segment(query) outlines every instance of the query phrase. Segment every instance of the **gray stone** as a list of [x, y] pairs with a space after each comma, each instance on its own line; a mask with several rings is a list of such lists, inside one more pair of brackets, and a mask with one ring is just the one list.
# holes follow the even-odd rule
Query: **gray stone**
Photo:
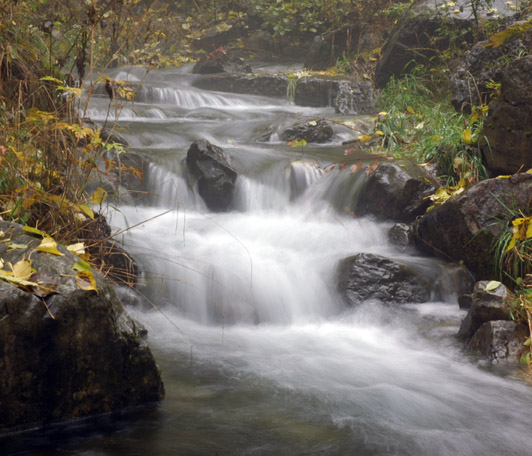
[[507, 179], [489, 179], [478, 183], [459, 195], [434, 208], [415, 221], [413, 228], [416, 246], [426, 252], [457, 262], [461, 261], [473, 274], [477, 280], [496, 277], [493, 247], [498, 238], [507, 227], [513, 217], [507, 208], [513, 208], [529, 214], [532, 201], [532, 174], [522, 172]]
[[416, 217], [424, 213], [430, 204], [428, 197], [439, 187], [438, 182], [426, 171], [421, 167], [409, 161], [402, 162], [384, 162], [377, 167], [376, 171], [368, 176], [360, 192], [357, 203], [356, 212], [358, 216], [370, 215], [382, 220], [389, 220], [408, 223], [414, 221]]
[[7, 243], [0, 243], [0, 254], [5, 262], [15, 263], [31, 252], [32, 267], [37, 271], [30, 280], [40, 282], [42, 286], [21, 288], [5, 281], [0, 282], [0, 430], [35, 426], [99, 414], [160, 400], [164, 394], [164, 388], [154, 359], [143, 338], [145, 330], [127, 315], [113, 290], [97, 271], [94, 275], [99, 292], [82, 290], [76, 283], [73, 266], [80, 259], [59, 245], [62, 257], [34, 250], [42, 240], [24, 233], [19, 225], [0, 221], [0, 228], [11, 242], [28, 245], [26, 250], [7, 250]]
[[529, 335], [528, 328], [513, 321], [490, 321], [483, 324], [476, 332], [467, 346], [469, 350], [476, 354], [485, 358], [493, 363], [497, 363], [503, 361], [513, 361], [518, 360], [530, 349], [523, 344]]
[[419, 303], [428, 301], [431, 294], [431, 281], [412, 267], [399, 261], [368, 253], [361, 253], [340, 261], [337, 270], [337, 286], [345, 302], [351, 306], [355, 306], [367, 300], [373, 299], [388, 303]]
[[281, 139], [287, 142], [295, 140], [304, 140], [310, 143], [324, 143], [328, 142], [332, 139], [334, 132], [332, 127], [328, 122], [323, 119], [318, 119], [301, 123], [297, 123], [291, 127], [284, 130], [281, 134]]
[[512, 293], [502, 284], [493, 290], [485, 290], [489, 281], [480, 281], [475, 284], [474, 291], [472, 297], [472, 305], [462, 323], [458, 333], [459, 338], [465, 340], [470, 340], [481, 325], [490, 321], [503, 320], [510, 320], [511, 307], [513, 298]]
[[493, 174], [512, 174], [521, 170], [525, 171], [532, 167], [532, 55], [523, 58], [514, 60], [510, 63], [502, 83], [500, 96], [490, 107], [489, 113], [480, 136], [485, 139], [482, 149], [488, 168]]

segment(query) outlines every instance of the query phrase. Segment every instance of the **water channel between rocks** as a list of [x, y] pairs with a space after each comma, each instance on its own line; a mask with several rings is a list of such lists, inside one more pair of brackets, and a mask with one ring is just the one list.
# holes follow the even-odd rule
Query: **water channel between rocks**
[[[161, 369], [168, 394], [158, 409], [143, 411], [138, 418], [113, 424], [113, 431], [52, 443], [39, 454], [84, 455], [422, 455], [525, 455], [532, 450], [532, 434], [529, 427], [532, 393], [530, 387], [510, 376], [483, 367], [465, 356], [454, 338], [463, 315], [440, 262], [399, 252], [385, 241], [388, 226], [348, 214], [361, 179], [346, 169], [322, 173], [319, 168], [344, 159], [342, 142], [353, 138], [355, 133], [336, 124], [333, 143], [293, 148], [280, 141], [277, 133], [297, 118], [322, 116], [341, 120], [332, 108], [302, 108], [279, 99], [201, 91], [190, 86], [192, 75], [185, 69], [150, 72], [134, 104], [122, 109], [117, 132], [151, 161], [143, 180], [149, 193], [142, 204], [120, 206], [110, 220], [115, 227], [135, 226], [123, 236], [125, 245], [146, 272], [144, 293], [163, 311], [128, 309], [149, 331], [149, 342]], [[337, 261], [361, 251], [402, 259], [428, 272], [441, 282], [441, 292], [432, 302], [397, 306], [368, 302], [355, 309], [347, 309], [336, 291], [334, 276]], [[203, 138], [223, 148], [232, 158], [232, 165], [239, 174], [233, 211], [213, 214], [186, 184], [180, 165], [191, 142]], [[88, 114], [96, 123], [106, 120], [108, 100], [102, 95], [94, 97]], [[143, 78], [143, 69], [115, 70], [110, 76], [135, 82]], [[270, 140], [263, 140], [270, 128]]]

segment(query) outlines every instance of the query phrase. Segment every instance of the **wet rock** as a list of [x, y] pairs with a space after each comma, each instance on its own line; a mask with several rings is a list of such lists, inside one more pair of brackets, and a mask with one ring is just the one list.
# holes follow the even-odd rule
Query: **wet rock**
[[498, 320], [510, 320], [511, 307], [513, 298], [513, 294], [502, 284], [492, 290], [486, 289], [489, 281], [481, 281], [476, 283], [474, 289], [472, 297], [472, 305], [462, 323], [458, 333], [459, 338], [465, 340], [470, 340], [479, 328], [485, 323]]
[[463, 310], [468, 310], [472, 307], [474, 302], [471, 294], [467, 294], [459, 296], [458, 300], [459, 308]]
[[194, 87], [206, 90], [212, 90], [225, 92], [247, 94], [287, 98], [288, 75], [283, 74], [272, 75], [262, 74], [253, 75], [249, 74], [244, 75], [238, 74], [219, 74], [206, 76], [196, 79], [192, 84]]
[[505, 230], [513, 217], [506, 208], [510, 207], [528, 214], [532, 206], [532, 174], [523, 173], [514, 175], [508, 179], [488, 179], [473, 186], [461, 194], [436, 207], [415, 221], [413, 228], [416, 246], [425, 252], [458, 262], [462, 261], [477, 279], [487, 279], [495, 276], [495, 269], [493, 247], [500, 234]]
[[407, 223], [414, 221], [416, 217], [424, 213], [430, 204], [428, 197], [438, 188], [439, 184], [428, 172], [421, 167], [409, 161], [402, 162], [386, 162], [379, 165], [374, 173], [369, 175], [361, 190], [357, 202], [356, 214], [360, 216], [370, 215], [382, 220], [390, 220]]
[[272, 49], [272, 34], [266, 31], [262, 30], [256, 30], [251, 32], [248, 38], [247, 42], [247, 46], [252, 49], [264, 50], [269, 51]]
[[387, 234], [387, 238], [390, 243], [398, 248], [403, 251], [405, 251], [414, 244], [413, 243], [411, 228], [408, 224], [399, 223], [394, 225], [388, 230]]
[[428, 301], [431, 294], [431, 281], [412, 267], [399, 261], [368, 253], [362, 253], [342, 260], [339, 264], [337, 270], [337, 287], [346, 303], [351, 306], [355, 306], [369, 299], [373, 299], [388, 303], [419, 303]]
[[277, 74], [229, 74], [206, 75], [195, 80], [192, 85], [197, 88], [209, 90], [275, 97], [290, 98], [296, 105], [312, 107], [334, 107], [337, 112], [345, 114], [370, 114], [375, 112], [377, 93], [370, 82], [354, 80], [343, 77], [328, 77], [306, 76], [298, 78], [293, 75], [283, 73]]
[[334, 107], [337, 112], [345, 114], [369, 114], [375, 112], [377, 94], [370, 82], [347, 79], [343, 77], [327, 77], [305, 76], [298, 79], [296, 83], [294, 99], [294, 103], [301, 106], [318, 107], [325, 107], [330, 106]]
[[298, 123], [291, 127], [284, 130], [281, 134], [281, 139], [286, 142], [297, 140], [297, 141], [304, 140], [310, 143], [325, 143], [330, 141], [334, 133], [332, 126], [328, 122], [323, 119], [318, 119], [302, 123]]
[[214, 52], [202, 58], [194, 65], [192, 72], [195, 74], [206, 74], [229, 73], [252, 73], [251, 66], [242, 59], [235, 57], [230, 58], [223, 52], [214, 53]]
[[508, 66], [508, 60], [511, 56], [524, 51], [527, 46], [517, 37], [499, 47], [495, 48], [485, 46], [488, 41], [482, 41], [476, 44], [465, 56], [464, 60], [453, 73], [450, 80], [450, 87], [452, 94], [452, 104], [457, 111], [470, 113], [473, 106], [487, 105], [496, 94], [495, 90], [488, 86], [492, 83], [501, 83]]
[[476, 354], [485, 358], [494, 363], [502, 361], [517, 360], [530, 349], [523, 344], [529, 334], [527, 327], [512, 321], [490, 321], [483, 324], [476, 332], [467, 346], [469, 350]]
[[233, 198], [235, 183], [237, 178], [237, 174], [230, 166], [222, 149], [205, 140], [201, 140], [193, 143], [188, 150], [186, 159], [186, 165], [189, 176], [193, 178], [197, 186], [199, 195], [201, 196], [210, 210], [215, 212], [226, 211], [230, 208]]
[[58, 256], [35, 250], [41, 240], [24, 233], [19, 225], [0, 221], [0, 228], [13, 242], [29, 245], [26, 250], [7, 250], [7, 244], [0, 244], [0, 253], [4, 261], [14, 264], [31, 250], [32, 267], [38, 272], [31, 278], [47, 284], [31, 293], [5, 281], [0, 282], [0, 431], [15, 427], [22, 428], [99, 414], [160, 400], [164, 394], [164, 388], [152, 354], [143, 339], [146, 331], [127, 315], [113, 290], [97, 271], [94, 275], [99, 292], [82, 290], [76, 283], [72, 267], [79, 259], [61, 246], [57, 247], [64, 255]]
[[532, 167], [532, 55], [511, 61], [502, 82], [500, 97], [490, 105], [490, 110], [480, 137], [485, 137], [485, 143], [482, 148], [488, 169], [495, 174], [512, 174], [521, 170], [526, 170]]
[[216, 26], [206, 31], [202, 37], [192, 41], [192, 47], [197, 50], [203, 50], [207, 52], [215, 52], [219, 47], [227, 44], [230, 42], [247, 36], [247, 30], [244, 23], [243, 25], [239, 20], [231, 23], [227, 22], [222, 25]]

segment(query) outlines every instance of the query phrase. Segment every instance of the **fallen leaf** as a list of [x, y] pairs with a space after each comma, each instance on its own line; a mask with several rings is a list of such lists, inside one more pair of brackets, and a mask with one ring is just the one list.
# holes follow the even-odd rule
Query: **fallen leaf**
[[64, 254], [60, 252], [57, 248], [57, 242], [51, 237], [46, 235], [43, 239], [41, 243], [37, 248], [37, 251], [48, 253], [59, 256], [63, 256]]
[[489, 282], [488, 283], [485, 288], [486, 291], [493, 291], [497, 289], [501, 284], [501, 282], [493, 280]]

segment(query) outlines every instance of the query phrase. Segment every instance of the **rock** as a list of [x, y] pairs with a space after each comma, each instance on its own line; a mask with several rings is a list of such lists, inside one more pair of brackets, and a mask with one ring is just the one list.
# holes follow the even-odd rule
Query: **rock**
[[400, 250], [405, 251], [414, 244], [413, 243], [411, 228], [409, 225], [403, 223], [399, 223], [394, 225], [388, 230], [387, 235], [388, 242], [393, 245], [399, 248]]
[[224, 52], [213, 53], [214, 52], [202, 58], [195, 64], [192, 70], [192, 73], [197, 74], [206, 74], [229, 73], [252, 73], [251, 66], [241, 59], [235, 57], [231, 58]]
[[206, 75], [193, 81], [192, 85], [197, 88], [218, 91], [275, 97], [290, 98], [296, 105], [312, 107], [334, 107], [337, 112], [345, 114], [370, 114], [375, 112], [377, 93], [370, 82], [341, 77], [327, 76], [329, 77], [306, 76], [298, 78], [294, 75], [282, 73], [276, 74], [229, 74]]
[[269, 32], [261, 30], [255, 30], [249, 34], [247, 42], [247, 46], [252, 49], [259, 50], [263, 50], [270, 51], [272, 48], [272, 36]]
[[490, 321], [483, 324], [477, 331], [467, 346], [469, 350], [478, 355], [486, 358], [493, 363], [497, 363], [501, 361], [518, 360], [530, 349], [523, 344], [529, 334], [527, 327], [512, 321]]
[[296, 105], [313, 107], [322, 107], [333, 106], [338, 113], [347, 114], [370, 114], [375, 112], [377, 93], [371, 83], [367, 81], [362, 81], [341, 77], [327, 77], [305, 76], [297, 79], [294, 94], [294, 102]]
[[507, 228], [513, 216], [506, 208], [512, 208], [529, 214], [532, 203], [532, 174], [522, 172], [507, 179], [490, 179], [480, 182], [468, 189], [463, 193], [448, 200], [443, 204], [436, 207], [415, 221], [413, 228], [415, 245], [425, 252], [458, 262], [462, 261], [478, 280], [496, 277], [493, 247], [500, 234]]
[[502, 82], [500, 97], [490, 105], [490, 110], [480, 137], [486, 139], [481, 145], [488, 169], [495, 174], [512, 174], [521, 170], [525, 171], [532, 167], [532, 55], [514, 60], [510, 63]]
[[427, 64], [438, 55], [438, 52], [449, 48], [450, 40], [450, 33], [440, 33], [439, 31], [444, 25], [455, 33], [464, 32], [471, 25], [470, 21], [460, 18], [443, 16], [439, 11], [432, 8], [424, 2], [417, 2], [399, 21], [392, 31], [390, 36], [382, 50], [382, 56], [376, 66], [375, 75], [377, 86], [381, 88], [386, 85], [391, 76], [398, 76], [410, 72], [416, 65]]
[[470, 340], [478, 329], [485, 323], [498, 320], [509, 320], [510, 317], [513, 294], [502, 284], [493, 290], [487, 290], [486, 287], [489, 281], [480, 281], [475, 284], [474, 291], [472, 297], [472, 305], [462, 323], [458, 333], [459, 338], [465, 340]]
[[497, 92], [491, 87], [487, 87], [492, 83], [501, 83], [507, 69], [509, 56], [526, 50], [525, 46], [518, 36], [497, 48], [485, 46], [488, 41], [482, 41], [478, 43], [468, 52], [460, 65], [453, 73], [450, 79], [450, 87], [452, 94], [452, 103], [456, 111], [470, 113], [473, 106], [487, 105]]
[[210, 210], [215, 212], [226, 211], [230, 208], [232, 201], [237, 174], [229, 165], [226, 157], [222, 149], [205, 140], [201, 140], [193, 143], [188, 150], [186, 160], [186, 165], [189, 176], [192, 176], [196, 182], [199, 194], [203, 199]]
[[248, 74], [244, 75], [240, 74], [218, 74], [204, 76], [197, 79], [192, 82], [192, 86], [202, 89], [226, 92], [247, 94], [286, 98], [287, 94], [288, 76], [284, 74], [278, 74], [274, 75], [266, 74]]
[[429, 195], [433, 194], [439, 186], [438, 182], [426, 171], [421, 167], [409, 161], [401, 162], [384, 162], [377, 167], [376, 171], [368, 176], [362, 188], [357, 201], [356, 212], [359, 216], [370, 215], [382, 220], [389, 220], [407, 223], [414, 221], [416, 217], [424, 213], [430, 204]]
[[283, 131], [280, 136], [283, 141], [288, 142], [294, 140], [301, 141], [299, 140], [304, 140], [310, 143], [325, 143], [330, 141], [334, 133], [332, 126], [328, 122], [323, 119], [316, 119], [318, 120], [313, 120], [302, 123], [297, 123], [293, 126]]
[[20, 225], [0, 221], [0, 228], [12, 242], [29, 245], [25, 250], [7, 250], [7, 243], [0, 244], [0, 253], [4, 261], [14, 264], [31, 251], [32, 266], [38, 272], [29, 280], [39, 280], [47, 285], [30, 292], [5, 281], [0, 282], [0, 432], [7, 429], [46, 425], [50, 423], [104, 413], [162, 399], [165, 390], [151, 352], [142, 338], [146, 331], [127, 315], [113, 290], [98, 272], [93, 272], [99, 292], [82, 290], [76, 283], [73, 266], [79, 259], [61, 246], [57, 247], [65, 256], [58, 256], [35, 250], [42, 240], [24, 233]]
[[337, 270], [337, 287], [346, 303], [351, 306], [355, 306], [366, 300], [375, 299], [387, 303], [419, 303], [428, 301], [431, 294], [431, 281], [412, 267], [399, 261], [368, 253], [361, 253], [340, 261]]
[[459, 296], [458, 301], [459, 308], [463, 310], [468, 310], [472, 307], [474, 302], [471, 294], [467, 294]]
[[207, 52], [214, 52], [222, 46], [227, 44], [230, 42], [247, 36], [247, 30], [244, 23], [243, 25], [240, 21], [231, 22], [225, 22], [224, 24], [213, 27], [211, 29], [206, 31], [202, 37], [192, 41], [192, 47], [197, 50], [203, 50]]

